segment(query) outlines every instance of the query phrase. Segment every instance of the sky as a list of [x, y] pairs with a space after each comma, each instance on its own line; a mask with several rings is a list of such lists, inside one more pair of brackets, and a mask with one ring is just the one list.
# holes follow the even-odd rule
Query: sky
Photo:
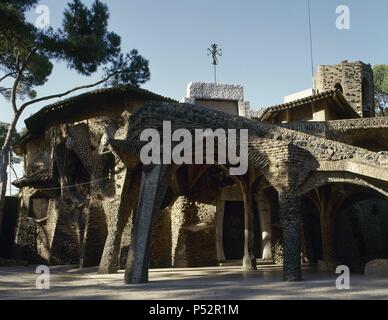
[[[218, 68], [218, 79], [220, 83], [239, 84], [244, 86], [246, 100], [251, 102], [251, 107], [255, 109], [283, 102], [283, 96], [312, 87], [307, 6], [307, 0], [243, 0], [239, 1], [221, 0], [105, 0], [110, 9], [109, 29], [121, 35], [124, 52], [136, 47], [150, 62], [151, 80], [142, 87], [160, 94], [180, 100], [185, 96], [187, 84], [192, 81], [213, 81], [213, 70], [210, 57], [207, 56], [207, 49], [214, 41], [224, 50]], [[314, 64], [335, 64], [345, 60], [360, 60], [373, 64], [388, 63], [388, 42], [386, 38], [388, 27], [388, 0], [324, 0], [311, 0]], [[64, 64], [55, 64], [54, 72], [47, 83], [37, 90], [39, 96], [61, 92], [80, 84], [91, 83], [102, 76], [98, 73], [89, 78], [83, 77], [70, 70]], [[69, 1], [55, 0], [41, 0], [39, 4], [47, 6], [50, 10], [50, 25], [55, 28], [61, 25], [63, 11]], [[340, 30], [336, 29], [336, 8], [340, 5], [347, 5], [350, 9], [350, 30]], [[0, 99], [0, 121], [9, 121], [11, 117], [10, 105], [7, 101]], [[45, 105], [38, 105], [27, 110], [19, 123], [19, 129], [24, 127], [23, 120]], [[38, 16], [33, 9], [28, 15], [29, 21], [35, 21]], [[86, 5], [90, 6], [93, 0], [83, 0]]]

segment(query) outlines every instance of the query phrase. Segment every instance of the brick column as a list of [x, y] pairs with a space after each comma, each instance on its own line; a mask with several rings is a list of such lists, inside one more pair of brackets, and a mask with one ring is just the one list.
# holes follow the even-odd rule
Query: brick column
[[300, 236], [300, 226], [301, 222], [300, 207], [300, 197], [287, 190], [281, 190], [279, 194], [280, 214], [283, 232], [284, 256], [283, 277], [284, 281], [293, 282], [302, 280], [301, 258], [300, 253], [301, 249]]

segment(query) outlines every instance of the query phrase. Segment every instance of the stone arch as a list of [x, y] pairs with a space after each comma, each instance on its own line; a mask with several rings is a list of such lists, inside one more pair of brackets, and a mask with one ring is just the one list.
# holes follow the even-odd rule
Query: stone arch
[[307, 195], [301, 197], [301, 219], [302, 223], [301, 228], [301, 245], [303, 261], [306, 263], [317, 263], [322, 257], [322, 248], [321, 225], [320, 207], [316, 200], [308, 195]]
[[372, 189], [384, 196], [388, 198], [388, 186], [386, 187], [376, 184], [371, 181], [372, 179], [365, 178], [353, 173], [345, 172], [314, 172], [306, 179], [299, 189], [299, 194], [302, 195], [307, 193], [313, 190], [329, 184], [338, 184], [343, 183], [352, 184]]
[[[215, 162], [213, 165], [189, 166], [191, 170], [199, 173], [189, 182], [188, 193], [194, 193], [198, 186], [202, 183], [202, 179], [208, 178], [212, 173], [215, 170], [222, 175], [224, 175], [218, 185], [220, 189], [216, 197], [215, 202], [216, 211], [215, 214], [215, 237], [217, 261], [221, 263], [227, 260], [226, 259], [224, 248], [224, 218], [226, 199], [227, 197], [230, 201], [239, 202], [243, 202], [244, 200], [243, 194], [245, 189], [245, 182], [241, 177], [231, 176], [228, 167]], [[195, 168], [198, 167], [198, 172]]]
[[[313, 201], [319, 211], [322, 245], [322, 261], [318, 264], [321, 270], [332, 271], [337, 263], [345, 263], [351, 267], [353, 271], [359, 272], [363, 270], [363, 265], [368, 261], [363, 261], [362, 254], [356, 260], [356, 254], [353, 254], [353, 261], [345, 254], [348, 252], [358, 252], [355, 248], [360, 247], [363, 241], [360, 236], [354, 237], [352, 232], [357, 232], [358, 225], [350, 225], [349, 215], [358, 205], [358, 204], [371, 199], [388, 199], [387, 188], [383, 185], [378, 185], [370, 179], [362, 178], [357, 175], [345, 172], [316, 172], [309, 177], [302, 187], [300, 194], [306, 196]], [[349, 239], [344, 242], [339, 239], [345, 234], [351, 235]], [[349, 248], [345, 249], [343, 243], [348, 243]], [[348, 218], [343, 217], [344, 212], [347, 212]], [[388, 251], [388, 242], [386, 245]], [[340, 227], [342, 231], [338, 231]]]
[[[208, 167], [210, 168], [205, 168], [199, 172], [199, 177], [195, 178], [191, 184], [192, 189], [196, 183], [201, 180], [201, 177], [206, 176], [210, 169], [211, 168], [216, 168], [224, 173], [227, 178], [230, 179], [239, 191], [238, 192], [241, 196], [240, 200], [244, 203], [243, 209], [244, 211], [244, 230], [243, 234], [244, 240], [244, 247], [243, 268], [246, 270], [251, 270], [256, 268], [255, 240], [255, 234], [258, 236], [258, 231], [255, 233], [254, 229], [255, 225], [254, 220], [255, 219], [253, 203], [253, 196], [251, 183], [253, 178], [248, 174], [244, 176], [231, 176], [227, 165], [222, 165], [216, 162], [214, 164]], [[220, 261], [225, 261], [225, 256], [224, 245], [225, 235], [223, 230], [225, 221], [224, 219], [225, 203], [220, 197], [221, 193], [217, 200], [216, 225], [216, 236], [217, 258]], [[250, 171], [254, 174], [257, 174], [257, 172]], [[259, 225], [257, 222], [257, 230]]]
[[170, 261], [172, 267], [182, 267], [208, 265], [212, 265], [217, 262], [216, 245], [216, 203], [218, 195], [218, 185], [223, 178], [220, 167], [215, 165], [185, 165], [179, 167], [172, 179], [173, 187], [175, 193], [174, 198], [168, 209], [171, 220], [171, 227], [169, 231], [171, 235], [171, 244], [169, 250], [171, 250]]

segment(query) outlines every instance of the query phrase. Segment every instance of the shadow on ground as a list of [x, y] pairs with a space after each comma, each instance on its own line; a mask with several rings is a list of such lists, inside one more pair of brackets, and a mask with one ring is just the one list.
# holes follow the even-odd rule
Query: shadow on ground
[[35, 268], [31, 267], [0, 268], [0, 299], [77, 299], [81, 300], [90, 299], [190, 299], [218, 300], [243, 299], [357, 299], [388, 299], [388, 278], [371, 278], [360, 275], [351, 275], [351, 290], [336, 290], [335, 283], [337, 275], [333, 274], [318, 273], [312, 270], [304, 270], [304, 282], [294, 283], [283, 283], [281, 268], [270, 266], [260, 267], [256, 272], [242, 273], [238, 267], [225, 267], [186, 269], [159, 269], [150, 271], [150, 283], [138, 285], [124, 285], [123, 280], [123, 271], [113, 275], [98, 275], [96, 268], [82, 269], [67, 266], [50, 268], [50, 290], [37, 290], [35, 285], [36, 279]]

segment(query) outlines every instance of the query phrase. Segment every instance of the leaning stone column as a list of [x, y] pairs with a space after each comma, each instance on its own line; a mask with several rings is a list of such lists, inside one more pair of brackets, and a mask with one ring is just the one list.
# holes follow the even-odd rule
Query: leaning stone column
[[80, 268], [85, 268], [98, 266], [100, 262], [106, 239], [107, 235], [107, 229], [106, 222], [103, 205], [101, 199], [93, 195], [90, 199], [88, 208], [86, 209], [85, 216], [85, 228], [80, 253], [80, 262], [79, 264]]
[[284, 256], [283, 277], [284, 281], [292, 282], [295, 281], [301, 281], [302, 277], [301, 258], [300, 253], [301, 249], [300, 238], [300, 226], [301, 222], [300, 205], [300, 197], [286, 190], [281, 190], [279, 193], [280, 215], [282, 225], [283, 233]]
[[167, 189], [166, 166], [158, 165], [151, 165], [143, 168], [142, 180], [141, 182], [138, 206], [133, 229], [133, 234], [132, 243], [129, 251], [125, 275], [125, 283], [132, 284], [144, 283], [148, 281], [149, 256], [150, 252], [150, 238], [151, 226], [154, 215], [159, 209], [164, 198]]
[[243, 194], [244, 202], [244, 248], [243, 267], [243, 271], [249, 271], [257, 269], [256, 262], [255, 250], [254, 245], [254, 241], [253, 210], [252, 202], [253, 202], [251, 190], [248, 187], [248, 190], [244, 190]]
[[112, 222], [108, 231], [108, 235], [106, 240], [104, 249], [100, 263], [98, 272], [101, 274], [106, 274], [117, 273], [119, 266], [119, 255], [123, 231], [130, 217], [132, 212], [136, 208], [137, 197], [139, 190], [139, 184], [140, 176], [135, 172], [126, 172], [125, 179], [117, 208], [113, 207], [116, 212], [112, 212], [113, 217], [111, 217]]

